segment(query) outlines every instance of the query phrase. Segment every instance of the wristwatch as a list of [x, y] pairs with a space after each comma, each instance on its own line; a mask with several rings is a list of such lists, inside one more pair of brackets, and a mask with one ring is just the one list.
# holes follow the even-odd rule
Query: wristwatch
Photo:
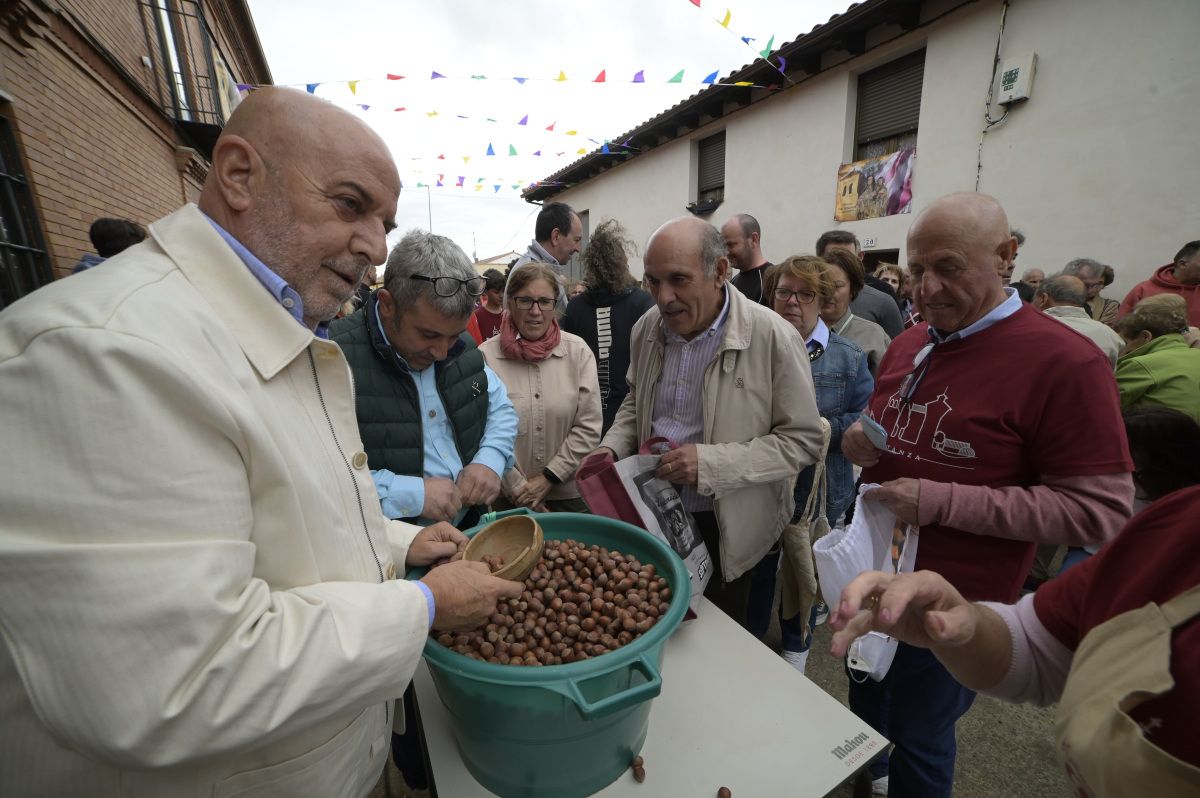
[[543, 469], [542, 474], [552, 485], [561, 485], [563, 481], [547, 467]]

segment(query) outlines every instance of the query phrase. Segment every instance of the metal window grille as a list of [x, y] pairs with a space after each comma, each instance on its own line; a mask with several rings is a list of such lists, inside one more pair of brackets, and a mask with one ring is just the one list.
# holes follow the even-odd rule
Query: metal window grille
[[856, 132], [856, 157], [867, 157], [863, 154], [869, 149], [873, 155], [879, 143], [889, 139], [898, 140], [912, 137], [918, 127], [926, 51], [921, 50], [859, 75]]
[[725, 169], [725, 149], [726, 135], [724, 131], [698, 141], [698, 200], [723, 199], [723, 193]]
[[7, 115], [0, 113], [0, 310], [36, 289], [52, 281], [53, 277], [31, 190], [23, 168], [13, 123]]

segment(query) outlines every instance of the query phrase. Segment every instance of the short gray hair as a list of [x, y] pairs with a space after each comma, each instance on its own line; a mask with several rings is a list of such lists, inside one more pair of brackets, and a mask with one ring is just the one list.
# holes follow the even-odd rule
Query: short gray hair
[[1088, 258], [1079, 258], [1070, 261], [1063, 267], [1062, 274], [1077, 275], [1082, 268], [1097, 277], [1103, 277], [1104, 265], [1096, 260]]
[[[1038, 288], [1035, 295], [1045, 294], [1058, 303], [1071, 305], [1081, 308], [1087, 308], [1087, 289], [1080, 288], [1077, 283], [1078, 278], [1071, 275], [1057, 275], [1042, 282]], [[1072, 277], [1075, 279], [1066, 279]]]
[[384, 286], [392, 296], [397, 310], [401, 312], [413, 308], [422, 297], [442, 315], [453, 318], [461, 318], [469, 315], [475, 309], [476, 299], [463, 287], [451, 297], [437, 296], [432, 282], [410, 279], [414, 274], [430, 277], [449, 277], [461, 280], [471, 280], [479, 277], [466, 253], [452, 239], [418, 229], [409, 231], [393, 249], [387, 261], [384, 277]]
[[700, 252], [701, 264], [704, 276], [708, 278], [716, 277], [716, 265], [718, 260], [727, 256], [727, 250], [724, 239], [719, 230], [712, 225], [706, 223], [703, 228]]

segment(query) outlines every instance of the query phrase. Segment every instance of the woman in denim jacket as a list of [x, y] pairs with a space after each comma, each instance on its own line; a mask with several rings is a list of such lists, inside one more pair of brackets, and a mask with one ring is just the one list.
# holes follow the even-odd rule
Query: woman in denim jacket
[[[766, 274], [763, 297], [773, 309], [793, 325], [805, 340], [820, 414], [829, 421], [831, 428], [830, 447], [826, 458], [827, 484], [827, 519], [832, 527], [844, 515], [854, 498], [854, 476], [851, 463], [840, 453], [842, 432], [856, 421], [874, 389], [866, 352], [859, 345], [830, 331], [818, 314], [820, 309], [834, 294], [834, 281], [828, 264], [814, 256], [793, 256], [774, 267]], [[752, 583], [749, 614], [751, 631], [761, 638], [766, 635], [773, 603], [779, 552], [778, 548], [756, 566]], [[781, 620], [784, 658], [803, 672], [812, 634], [800, 616]], [[796, 506], [792, 522], [799, 520], [812, 486], [814, 467], [810, 465], [799, 473], [794, 491]]]

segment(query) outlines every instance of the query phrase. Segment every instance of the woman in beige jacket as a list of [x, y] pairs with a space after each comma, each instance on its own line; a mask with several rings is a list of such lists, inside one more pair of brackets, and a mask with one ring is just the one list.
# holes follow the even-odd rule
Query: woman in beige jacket
[[500, 332], [480, 347], [491, 369], [503, 380], [520, 421], [514, 450], [516, 465], [503, 477], [503, 499], [514, 506], [525, 506], [538, 510], [587, 512], [574, 483], [574, 474], [582, 458], [596, 448], [601, 437], [602, 417], [596, 361], [583, 339], [560, 330], [555, 313], [558, 290], [557, 276], [548, 266], [535, 262], [520, 267], [509, 277]]

